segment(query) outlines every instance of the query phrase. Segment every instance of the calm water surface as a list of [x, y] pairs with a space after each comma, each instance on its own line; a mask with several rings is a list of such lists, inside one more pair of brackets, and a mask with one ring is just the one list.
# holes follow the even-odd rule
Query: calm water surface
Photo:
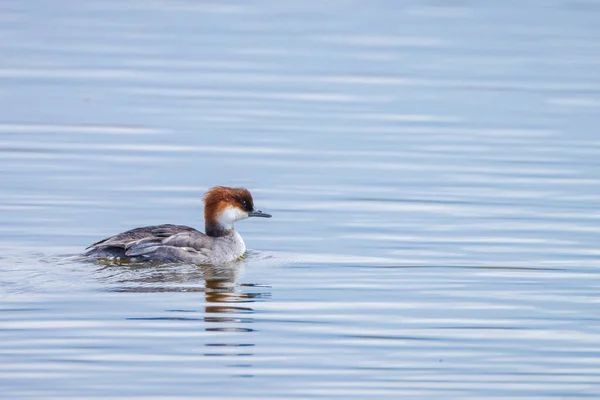
[[[87, 1], [80, 2], [2, 1], [0, 7], [0, 387], [3, 399], [162, 398], [324, 398], [516, 399], [600, 398], [600, 1], [472, 2], [468, 1], [192, 2]], [[250, 187], [260, 208], [275, 215], [271, 220], [250, 220], [237, 224], [250, 250], [245, 260], [226, 269], [183, 265], [118, 266], [80, 263], [69, 258], [97, 239], [136, 226], [170, 222], [203, 227], [201, 195], [216, 184]]]

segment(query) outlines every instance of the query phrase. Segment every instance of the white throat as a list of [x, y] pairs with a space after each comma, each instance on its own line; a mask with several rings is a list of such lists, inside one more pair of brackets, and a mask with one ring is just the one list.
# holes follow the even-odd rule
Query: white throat
[[231, 206], [227, 206], [221, 213], [218, 218], [218, 221], [221, 227], [226, 230], [232, 230], [234, 222], [248, 218], [248, 213], [236, 207]]

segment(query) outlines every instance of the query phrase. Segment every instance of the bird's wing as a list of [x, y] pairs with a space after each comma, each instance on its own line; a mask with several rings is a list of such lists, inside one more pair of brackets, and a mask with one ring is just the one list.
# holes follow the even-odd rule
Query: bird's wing
[[102, 250], [125, 250], [133, 246], [138, 242], [152, 241], [158, 239], [162, 240], [180, 233], [193, 232], [203, 235], [195, 229], [187, 226], [166, 224], [164, 225], [150, 226], [133, 229], [104, 239], [93, 244], [86, 248], [88, 256], [89, 255]]
[[208, 236], [196, 230], [186, 230], [167, 237], [149, 237], [138, 240], [129, 244], [125, 250], [125, 256], [130, 257], [145, 257], [165, 261], [184, 261], [197, 263], [206, 261], [211, 250], [211, 243]]

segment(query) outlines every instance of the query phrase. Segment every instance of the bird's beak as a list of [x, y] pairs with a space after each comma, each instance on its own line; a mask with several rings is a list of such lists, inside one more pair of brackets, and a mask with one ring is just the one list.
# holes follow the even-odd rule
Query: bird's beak
[[271, 218], [271, 215], [258, 210], [254, 211], [248, 213], [249, 217], [258, 217]]

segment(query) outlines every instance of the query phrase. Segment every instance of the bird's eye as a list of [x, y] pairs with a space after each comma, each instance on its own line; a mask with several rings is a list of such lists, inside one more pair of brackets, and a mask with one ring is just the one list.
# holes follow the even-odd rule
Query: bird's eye
[[245, 199], [241, 199], [241, 201], [240, 202], [244, 210], [249, 212], [252, 211], [252, 207], [253, 208], [251, 200]]

